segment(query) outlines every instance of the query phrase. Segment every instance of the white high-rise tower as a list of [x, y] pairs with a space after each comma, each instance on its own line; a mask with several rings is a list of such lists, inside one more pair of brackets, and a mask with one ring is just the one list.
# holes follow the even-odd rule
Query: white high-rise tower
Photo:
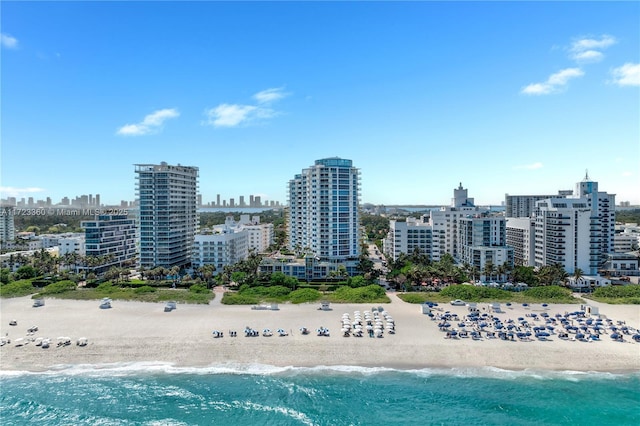
[[314, 166], [304, 169], [289, 182], [289, 216], [288, 220], [289, 246], [291, 250], [312, 254], [319, 259], [338, 262], [356, 259], [360, 254], [360, 227], [359, 212], [360, 190], [360, 170], [354, 167], [351, 160], [334, 157], [316, 160]]
[[198, 168], [178, 165], [174, 166], [163, 162], [159, 165], [145, 164], [137, 164], [135, 170], [137, 175], [136, 192], [139, 208], [138, 216], [140, 265], [146, 268], [161, 266], [166, 268], [187, 266], [191, 261], [191, 254], [195, 236], [198, 230], [199, 221], [197, 213]]

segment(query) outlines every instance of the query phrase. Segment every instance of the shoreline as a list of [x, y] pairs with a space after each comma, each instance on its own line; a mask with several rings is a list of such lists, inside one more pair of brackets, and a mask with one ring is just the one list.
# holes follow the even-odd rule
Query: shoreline
[[[250, 306], [226, 306], [220, 304], [221, 293], [210, 305], [179, 305], [174, 312], [163, 312], [164, 304], [154, 303], [114, 301], [111, 309], [99, 309], [96, 301], [47, 299], [44, 307], [32, 308], [30, 297], [0, 300], [0, 336], [9, 333], [11, 344], [0, 347], [0, 371], [41, 373], [60, 368], [87, 365], [99, 368], [114, 364], [159, 363], [182, 369], [194, 368], [201, 369], [259, 365], [277, 368], [385, 368], [395, 370], [497, 369], [518, 372], [526, 371], [630, 374], [640, 372], [640, 345], [626, 336], [626, 342], [614, 342], [606, 335], [598, 342], [564, 341], [553, 335], [549, 341], [512, 342], [495, 339], [445, 339], [437, 324], [421, 312], [421, 306], [404, 303], [391, 293], [391, 304], [333, 304], [330, 311], [317, 310], [318, 304], [280, 305], [278, 311], [252, 310]], [[396, 333], [379, 338], [343, 336], [340, 331], [341, 316], [346, 313], [353, 318], [355, 310], [363, 312], [381, 305], [396, 321]], [[600, 307], [600, 313], [614, 320], [621, 320], [636, 328], [640, 325], [640, 305], [608, 305], [589, 302]], [[45, 350], [31, 343], [16, 348], [15, 339], [26, 337], [26, 329], [36, 324], [40, 329], [31, 337], [51, 337], [51, 347]], [[525, 308], [519, 306], [506, 309], [500, 316], [513, 318], [544, 310], [538, 307]], [[276, 334], [271, 337], [245, 337], [243, 331], [246, 325], [260, 331], [268, 327]], [[551, 305], [545, 310], [551, 313], [577, 310], [575, 305]], [[71, 346], [56, 347], [57, 336], [67, 336], [73, 341]], [[331, 329], [330, 337], [316, 336], [315, 331], [320, 325]], [[446, 310], [464, 315], [466, 307], [446, 306]], [[89, 344], [83, 347], [75, 344], [78, 337], [87, 337]], [[216, 339], [210, 333], [215, 329], [223, 331], [225, 337]], [[274, 332], [280, 327], [290, 334], [282, 338]], [[298, 329], [304, 325], [312, 332], [303, 336]], [[18, 320], [18, 326], [8, 326], [10, 319]], [[229, 337], [229, 330], [235, 330], [239, 337]]]

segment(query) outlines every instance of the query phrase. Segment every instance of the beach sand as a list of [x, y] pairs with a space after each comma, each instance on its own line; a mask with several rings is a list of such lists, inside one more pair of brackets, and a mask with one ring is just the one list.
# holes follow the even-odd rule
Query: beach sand
[[[164, 312], [164, 304], [135, 302], [113, 301], [111, 309], [99, 309], [99, 301], [79, 301], [46, 299], [46, 306], [34, 308], [29, 297], [0, 300], [0, 335], [8, 334], [12, 342], [0, 348], [0, 370], [41, 371], [61, 365], [118, 363], [125, 362], [165, 362], [180, 366], [199, 367], [224, 364], [261, 364], [279, 366], [318, 366], [341, 365], [396, 368], [400, 369], [493, 367], [512, 370], [640, 371], [640, 345], [625, 335], [626, 343], [614, 342], [605, 334], [599, 342], [564, 341], [553, 335], [549, 341], [514, 342], [495, 339], [445, 339], [437, 324], [421, 312], [421, 306], [404, 303], [391, 293], [391, 304], [332, 304], [330, 312], [318, 310], [319, 303], [297, 305], [281, 304], [278, 311], [252, 310], [250, 306], [225, 306], [220, 304], [221, 296], [220, 292], [210, 305], [179, 304], [173, 312]], [[340, 331], [342, 313], [348, 313], [353, 320], [354, 311], [370, 310], [381, 305], [396, 321], [396, 334], [384, 334], [384, 338], [344, 337]], [[640, 306], [590, 303], [599, 306], [601, 314], [614, 320], [621, 320], [636, 328], [640, 326]], [[550, 305], [546, 310], [539, 305], [507, 307], [503, 306], [504, 313], [496, 314], [503, 319], [520, 317], [532, 312], [547, 312], [551, 315], [579, 310], [581, 305]], [[16, 348], [15, 339], [27, 337], [27, 329], [35, 324], [39, 329], [32, 337], [47, 337], [51, 339], [51, 348], [43, 349], [32, 343]], [[275, 333], [272, 337], [245, 337], [243, 331], [246, 326], [261, 331], [267, 327]], [[55, 347], [59, 336], [69, 336], [74, 344], [65, 347]], [[330, 337], [318, 337], [314, 331], [321, 326], [330, 328]], [[441, 306], [462, 316], [467, 313], [467, 307]], [[89, 344], [81, 348], [74, 343], [80, 337], [87, 337]], [[215, 329], [225, 332], [223, 338], [213, 339], [211, 332]], [[290, 336], [280, 337], [274, 332], [279, 328], [286, 329]], [[298, 329], [304, 326], [312, 331], [303, 336]], [[237, 331], [238, 337], [229, 337], [229, 330]], [[8, 326], [11, 319], [17, 320], [18, 326]], [[489, 306], [478, 303], [479, 308]]]

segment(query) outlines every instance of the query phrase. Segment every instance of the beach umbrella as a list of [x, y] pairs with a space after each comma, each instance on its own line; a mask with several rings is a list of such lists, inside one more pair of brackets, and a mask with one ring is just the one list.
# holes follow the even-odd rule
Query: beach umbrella
[[549, 304], [543, 303], [541, 306], [546, 308], [548, 305]]
[[632, 337], [633, 340], [637, 342], [640, 342], [640, 334], [634, 334]]

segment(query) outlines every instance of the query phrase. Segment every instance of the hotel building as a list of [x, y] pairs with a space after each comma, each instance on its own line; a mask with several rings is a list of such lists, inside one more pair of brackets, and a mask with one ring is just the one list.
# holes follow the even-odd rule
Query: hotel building
[[466, 264], [477, 267], [482, 272], [486, 264], [492, 264], [496, 266], [505, 265], [512, 267], [514, 263], [514, 249], [506, 245], [506, 235], [505, 218], [500, 216], [475, 215], [460, 218], [458, 222], [458, 229], [459, 233], [458, 240], [457, 258], [456, 259], [459, 263]]

